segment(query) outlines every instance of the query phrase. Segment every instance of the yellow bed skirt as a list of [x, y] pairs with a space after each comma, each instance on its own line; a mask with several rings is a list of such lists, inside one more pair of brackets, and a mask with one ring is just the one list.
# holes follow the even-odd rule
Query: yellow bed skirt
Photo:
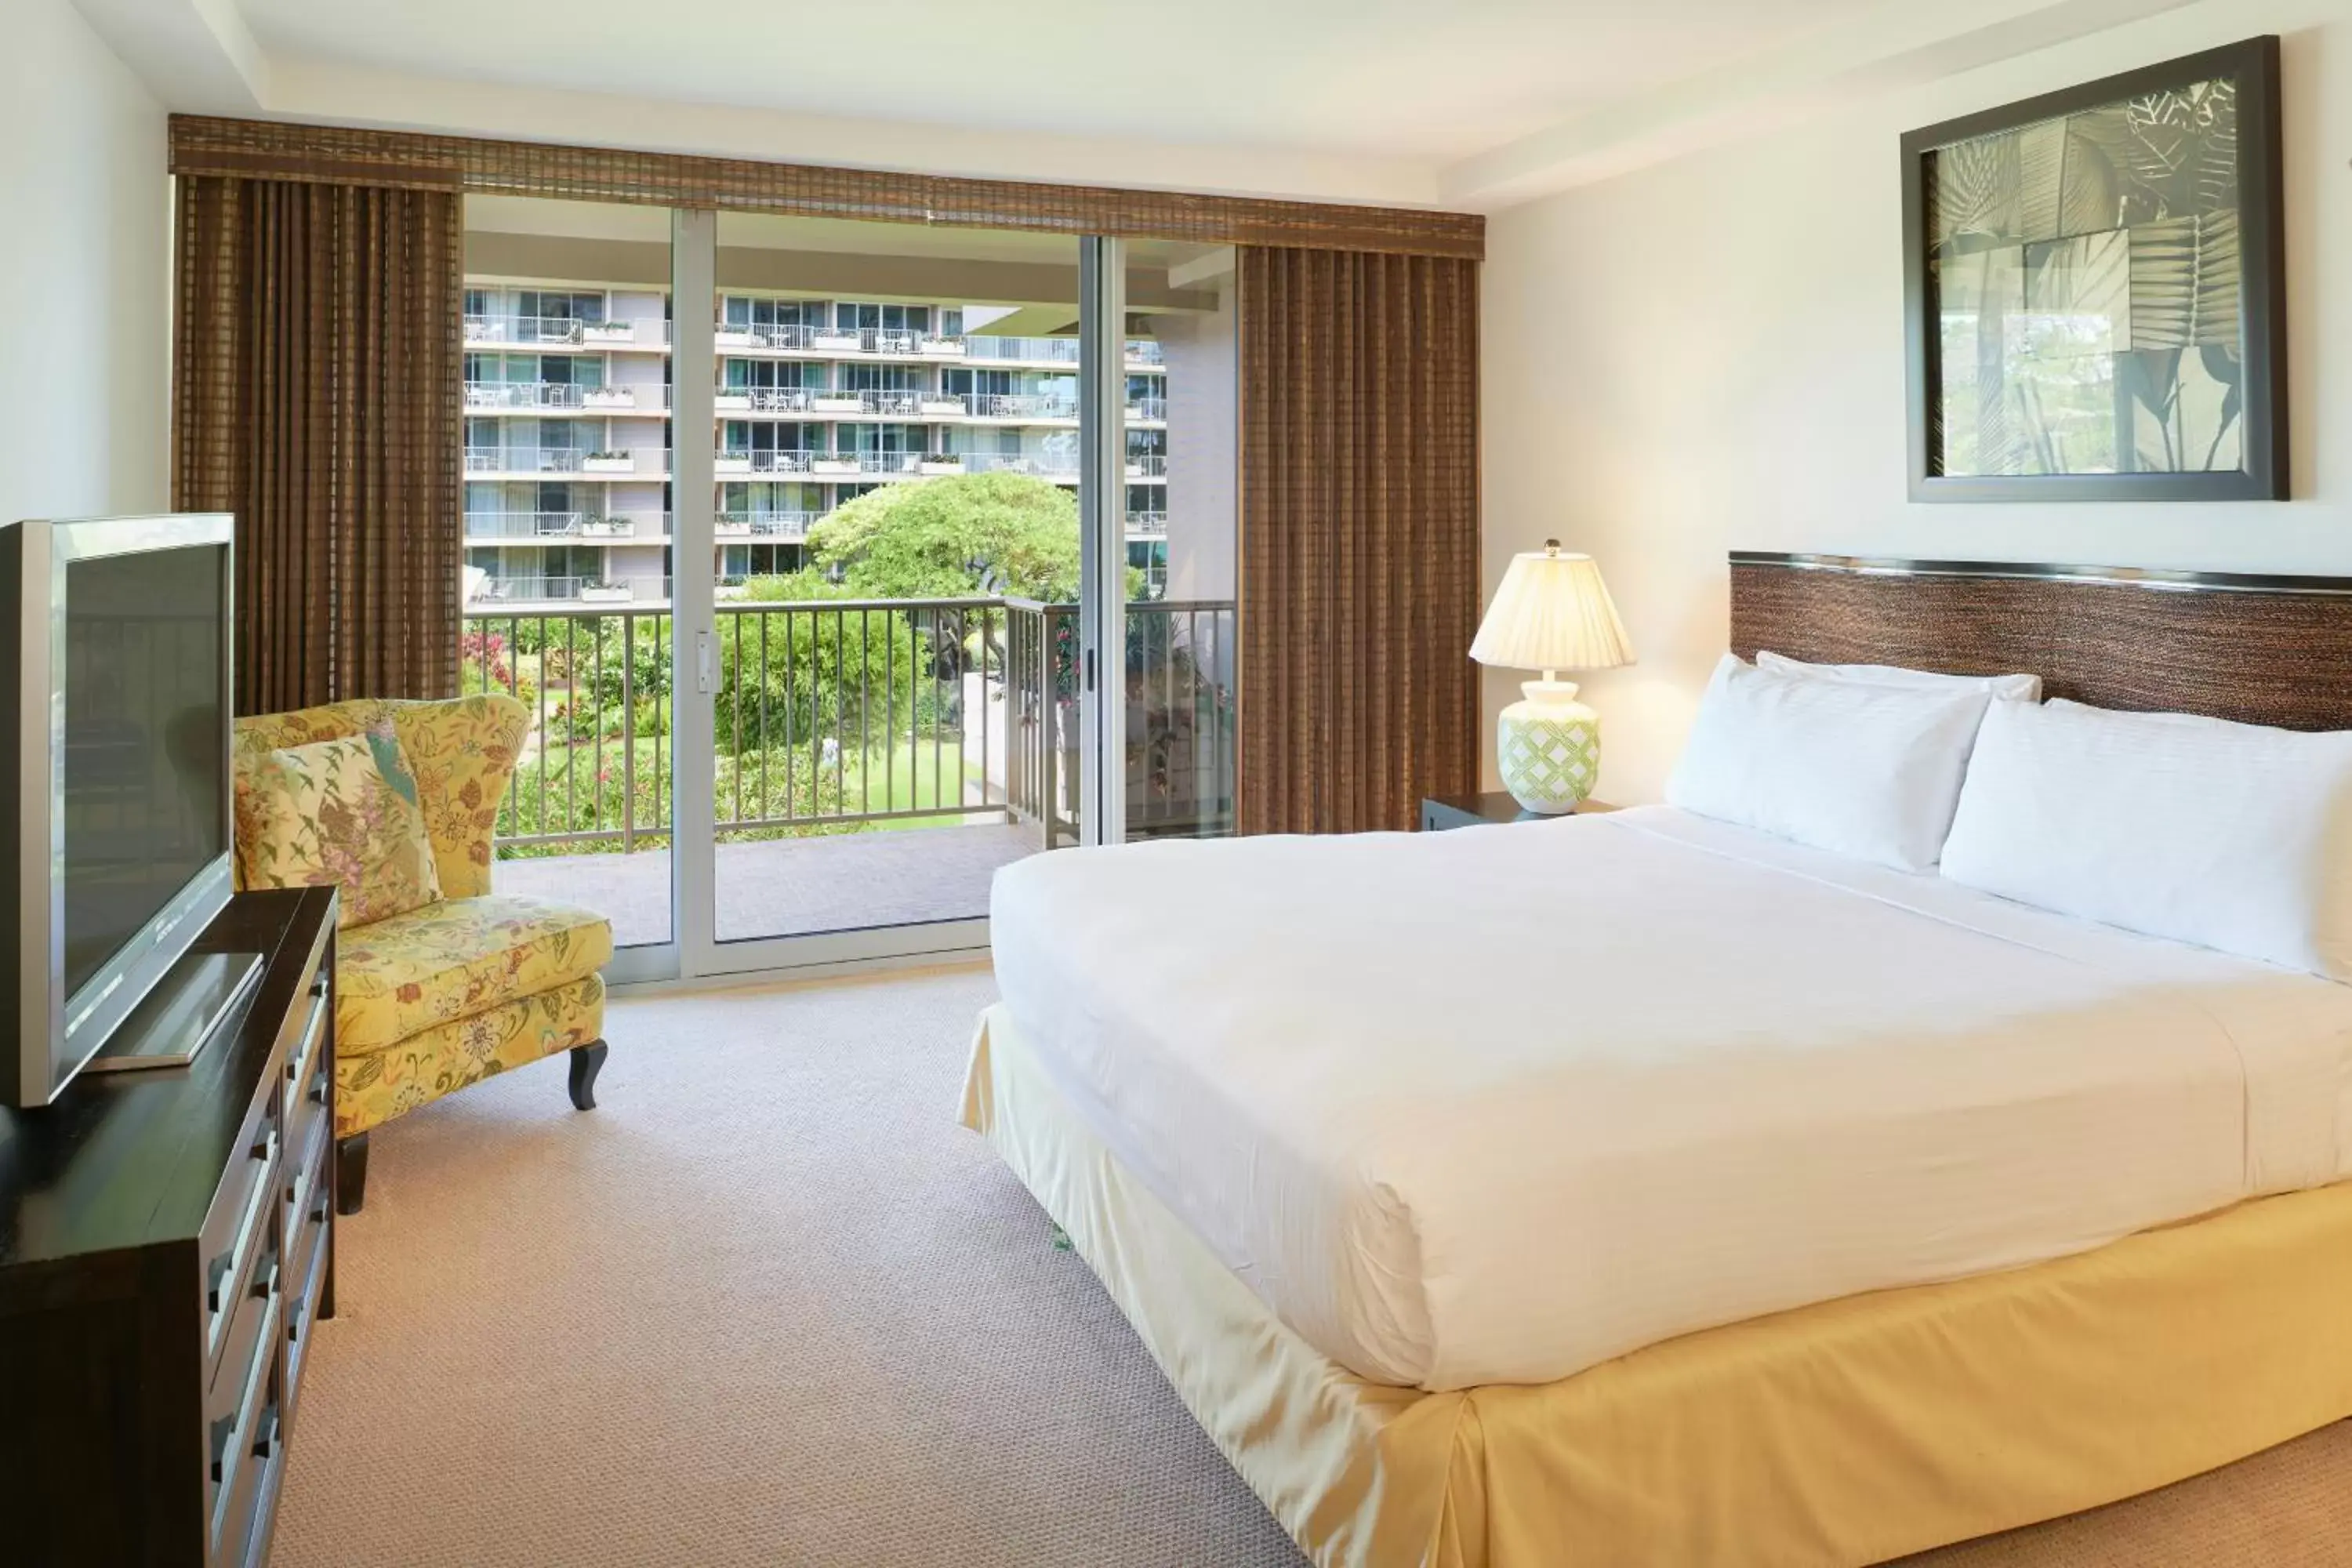
[[1367, 1383], [1291, 1333], [1070, 1111], [998, 1006], [982, 1015], [961, 1120], [987, 1137], [1100, 1278], [1198, 1421], [1305, 1552], [1324, 1568], [1533, 1568], [1868, 1563], [2104, 1504], [2215, 1468], [2352, 1415], [2352, 1184], [2257, 1201], [2070, 1258], [1958, 1282], [1870, 1293], [1667, 1341], [1549, 1384], [1431, 1393]]

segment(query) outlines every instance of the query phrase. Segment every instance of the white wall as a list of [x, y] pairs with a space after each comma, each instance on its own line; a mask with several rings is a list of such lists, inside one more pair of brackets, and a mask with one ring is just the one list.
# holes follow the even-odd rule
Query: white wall
[[[1642, 659], [1637, 667], [1588, 677], [1585, 692], [1605, 718], [1601, 797], [1626, 803], [1657, 798], [1708, 671], [1727, 643], [1727, 550], [1801, 551], [2352, 574], [2352, 0], [2207, 0], [2204, 4], [1495, 216], [1490, 228], [1484, 304], [1485, 567], [1490, 594], [1511, 554], [1553, 535], [1598, 557]], [[1898, 137], [1905, 131], [2267, 31], [2284, 36], [2294, 502], [2284, 504], [1929, 506], [1907, 503]], [[1487, 717], [1515, 694], [1516, 673], [1488, 672]]]
[[93, 33], [68, 0], [9, 0], [6, 47], [0, 51], [0, 521], [163, 510], [167, 503], [170, 226], [164, 112]]

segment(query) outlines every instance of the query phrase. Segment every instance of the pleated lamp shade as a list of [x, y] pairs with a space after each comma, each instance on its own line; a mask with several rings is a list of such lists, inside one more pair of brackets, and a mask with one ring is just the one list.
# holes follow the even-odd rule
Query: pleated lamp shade
[[1471, 658], [1485, 665], [1548, 671], [1607, 668], [1633, 663], [1635, 655], [1595, 562], [1588, 554], [1561, 552], [1553, 540], [1543, 552], [1515, 554], [1470, 648]]

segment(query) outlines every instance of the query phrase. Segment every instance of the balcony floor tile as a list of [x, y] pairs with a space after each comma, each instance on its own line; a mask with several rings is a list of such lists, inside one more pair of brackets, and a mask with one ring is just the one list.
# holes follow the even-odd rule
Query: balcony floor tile
[[[716, 849], [718, 932], [721, 941], [975, 918], [987, 913], [990, 883], [996, 869], [1040, 849], [1039, 829], [997, 823], [911, 830], [867, 829], [836, 836], [720, 845]], [[626, 946], [668, 941], [671, 859], [666, 846], [631, 854], [606, 852], [499, 860], [493, 872], [496, 891], [548, 897], [597, 910], [613, 920], [616, 943]]]

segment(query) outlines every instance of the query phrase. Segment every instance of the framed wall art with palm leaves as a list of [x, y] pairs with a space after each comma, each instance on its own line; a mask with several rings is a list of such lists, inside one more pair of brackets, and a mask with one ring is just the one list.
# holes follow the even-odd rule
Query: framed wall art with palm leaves
[[1912, 497], [1918, 501], [2284, 500], [2289, 492], [2278, 39], [2267, 36], [1913, 132], [1902, 142]]

